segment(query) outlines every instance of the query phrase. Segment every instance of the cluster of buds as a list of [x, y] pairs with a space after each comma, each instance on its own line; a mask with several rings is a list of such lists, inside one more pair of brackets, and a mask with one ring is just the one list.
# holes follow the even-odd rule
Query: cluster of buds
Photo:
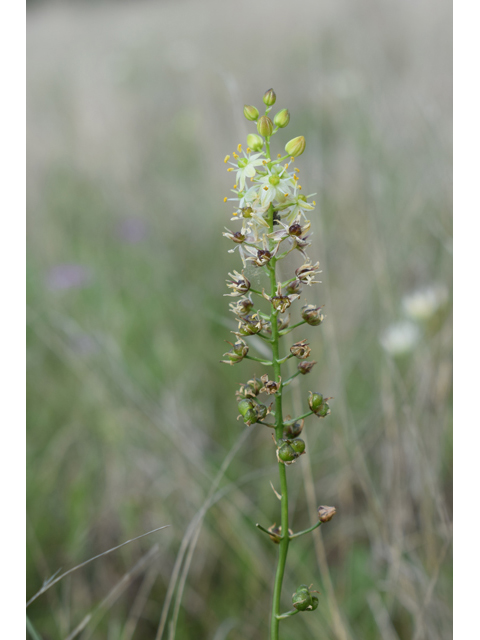
[[[301, 320], [290, 325], [290, 312], [305, 290], [319, 283], [320, 265], [309, 258], [307, 251], [312, 239], [311, 223], [307, 216], [315, 209], [314, 193], [309, 195], [303, 193], [296, 159], [305, 152], [305, 138], [299, 135], [286, 143], [285, 152], [273, 157], [270, 150], [271, 137], [290, 124], [290, 112], [283, 107], [272, 118], [270, 113], [276, 102], [275, 92], [271, 88], [263, 95], [264, 113], [252, 105], [244, 105], [244, 117], [257, 128], [247, 135], [245, 148], [241, 144], [223, 160], [234, 179], [231, 197], [225, 197], [224, 202], [232, 203], [231, 221], [238, 223], [238, 228], [232, 230], [226, 227], [223, 235], [230, 243], [229, 254], [238, 251], [244, 270], [231, 272], [227, 281], [229, 292], [225, 294], [235, 299], [229, 306], [237, 321], [236, 339], [222, 361], [233, 366], [246, 358], [273, 368], [273, 372], [264, 373], [241, 384], [236, 393], [239, 417], [247, 426], [261, 424], [271, 428], [282, 485], [282, 495], [276, 494], [283, 501], [286, 497], [286, 468], [305, 454], [306, 445], [302, 437], [306, 417], [313, 415], [324, 418], [330, 413], [329, 400], [319, 393], [310, 392], [308, 403], [310, 411], [294, 419], [284, 419], [282, 410], [283, 392], [295, 376], [310, 374], [316, 362], [309, 359], [311, 348], [306, 338], [289, 343], [284, 357], [280, 356], [280, 340], [297, 327], [319, 326], [324, 320], [322, 307], [305, 303], [300, 312]], [[288, 526], [288, 510], [282, 509], [281, 525], [262, 530], [284, 550], [281, 562], [285, 563], [286, 553], [284, 546], [291, 539], [310, 531], [292, 534]], [[318, 599], [306, 585], [301, 585], [293, 596], [293, 606], [298, 612], [317, 609]], [[277, 263], [290, 255], [296, 261], [282, 280], [277, 275]], [[297, 359], [295, 373], [282, 382], [281, 365], [291, 358]], [[335, 512], [335, 508], [322, 506], [318, 511], [319, 525], [330, 520]], [[271, 350], [271, 359], [251, 355], [245, 340], [251, 340], [250, 348], [259, 347], [259, 353], [264, 356], [265, 347]], [[280, 616], [274, 611], [272, 625], [293, 612]], [[265, 287], [256, 283], [266, 276]], [[265, 393], [264, 404], [258, 397]], [[269, 314], [263, 310], [267, 301]]]

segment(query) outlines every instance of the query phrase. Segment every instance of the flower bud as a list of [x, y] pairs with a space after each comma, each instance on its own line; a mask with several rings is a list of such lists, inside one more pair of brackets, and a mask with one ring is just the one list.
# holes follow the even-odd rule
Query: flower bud
[[244, 115], [248, 121], [256, 121], [259, 115], [259, 112], [257, 108], [251, 105], [245, 105], [244, 108]]
[[290, 115], [288, 109], [283, 109], [277, 113], [274, 118], [274, 125], [280, 128], [283, 128], [287, 126], [290, 120]]
[[275, 104], [276, 100], [276, 95], [273, 89], [268, 89], [265, 93], [263, 97], [263, 101], [265, 105], [269, 106], [273, 106]]
[[283, 443], [277, 451], [277, 457], [279, 461], [285, 464], [289, 464], [296, 460], [299, 454], [296, 453], [289, 443]]
[[305, 442], [301, 439], [295, 439], [290, 441], [290, 445], [294, 452], [300, 455], [305, 452], [305, 446], [306, 448]]
[[320, 522], [324, 523], [330, 521], [336, 513], [336, 509], [335, 507], [325, 506], [319, 506], [318, 509], [318, 515]]
[[289, 439], [297, 438], [301, 433], [303, 429], [304, 425], [304, 419], [300, 422], [296, 422], [288, 425], [284, 428], [283, 433], [284, 438]]
[[321, 307], [316, 307], [313, 305], [304, 305], [302, 309], [301, 315], [305, 322], [312, 326], [316, 326], [321, 324], [325, 318], [321, 312]]
[[292, 157], [298, 157], [304, 152], [306, 144], [304, 136], [298, 136], [287, 143], [285, 147], [285, 152]]
[[299, 362], [297, 368], [300, 373], [304, 375], [309, 374], [316, 362], [317, 361], [306, 362], [308, 361]]
[[264, 144], [264, 140], [258, 135], [253, 133], [251, 133], [247, 135], [247, 144], [249, 148], [256, 152], [261, 151], [261, 148], [262, 150]]
[[271, 137], [273, 130], [273, 124], [271, 120], [268, 116], [261, 116], [257, 122], [257, 129], [259, 134], [264, 137]]
[[299, 280], [294, 280], [293, 282], [289, 283], [286, 287], [286, 291], [290, 294], [300, 294], [303, 288], [302, 282]]
[[308, 403], [311, 410], [319, 417], [326, 417], [330, 413], [330, 409], [328, 404], [321, 394], [315, 393], [310, 392]]

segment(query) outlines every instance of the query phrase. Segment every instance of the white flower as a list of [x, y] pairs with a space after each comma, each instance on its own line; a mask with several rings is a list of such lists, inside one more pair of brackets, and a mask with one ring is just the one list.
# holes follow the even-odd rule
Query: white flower
[[259, 192], [262, 206], [269, 206], [275, 199], [279, 204], [284, 203], [291, 194], [292, 189], [294, 189], [295, 183], [293, 177], [287, 172], [285, 168], [275, 164], [269, 172], [254, 182], [262, 187]]
[[418, 290], [406, 296], [402, 299], [402, 305], [405, 312], [408, 316], [414, 320], [421, 321], [427, 320], [435, 314], [445, 303], [448, 297], [448, 289], [443, 285], [437, 285]]
[[236, 183], [238, 186], [240, 191], [243, 191], [245, 187], [245, 182], [246, 178], [253, 178], [256, 173], [255, 167], [262, 165], [265, 158], [263, 152], [251, 155], [245, 153], [243, 157], [239, 157], [236, 164], [229, 162], [236, 170]]
[[299, 193], [297, 194], [297, 188], [295, 184], [295, 189], [293, 197], [287, 199], [287, 206], [292, 208], [285, 209], [282, 216], [290, 226], [292, 224], [301, 216], [307, 221], [304, 211], [310, 211], [315, 209], [315, 203], [309, 203], [307, 199], [312, 197], [317, 194], [312, 194], [305, 196]]
[[417, 325], [410, 321], [400, 321], [389, 326], [384, 332], [380, 339], [381, 344], [386, 351], [391, 355], [396, 356], [410, 352], [416, 345], [420, 338], [420, 332]]

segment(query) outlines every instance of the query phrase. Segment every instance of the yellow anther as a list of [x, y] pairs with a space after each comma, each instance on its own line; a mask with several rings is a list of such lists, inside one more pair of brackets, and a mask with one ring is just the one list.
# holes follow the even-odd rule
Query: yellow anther
[[246, 150], [248, 154], [249, 152], [250, 154], [251, 150], [248, 146]]
[[302, 186], [298, 185], [298, 189], [301, 190], [302, 188]]
[[227, 169], [227, 172], [230, 172], [234, 170], [231, 166], [230, 168]]
[[237, 147], [237, 150], [240, 152], [242, 149], [242, 145], [239, 143]]
[[236, 189], [237, 188], [237, 184], [234, 184], [233, 188]]
[[287, 197], [290, 195], [287, 193], [285, 193], [284, 196]]
[[281, 156], [281, 155], [279, 152], [277, 155], [277, 158], [280, 158]]
[[315, 205], [316, 205], [316, 201], [313, 201], [312, 204]]
[[288, 169], [289, 165], [287, 162], [284, 166], [285, 169]]
[[237, 216], [239, 214], [237, 212], [233, 212], [233, 216]]
[[224, 197], [224, 203], [227, 202], [228, 198], [226, 197]]
[[292, 163], [295, 159], [295, 157], [291, 157], [291, 161]]
[[226, 162], [230, 159], [230, 155], [226, 155], [224, 159], [224, 163], [228, 163]]
[[293, 169], [298, 172], [301, 170], [297, 168]]
[[266, 159], [265, 161], [264, 159], [262, 162], [263, 165], [266, 165], [267, 163]]
[[298, 181], [299, 177], [298, 179], [298, 176], [294, 174], [293, 177], [295, 181]]
[[234, 151], [233, 153], [233, 157], [236, 159], [239, 157]]
[[263, 187], [264, 190], [268, 190], [268, 187], [266, 186]]

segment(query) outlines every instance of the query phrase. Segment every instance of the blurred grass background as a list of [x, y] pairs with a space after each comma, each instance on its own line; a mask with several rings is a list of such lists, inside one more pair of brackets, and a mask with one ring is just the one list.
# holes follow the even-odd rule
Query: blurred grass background
[[[285, 581], [284, 609], [296, 585], [313, 582], [322, 595], [319, 611], [282, 622], [283, 639], [440, 640], [451, 638], [451, 317], [449, 301], [418, 324], [420, 340], [398, 357], [382, 348], [381, 339], [388, 327], [404, 318], [403, 297], [429, 285], [451, 290], [451, 55], [449, 3], [424, 0], [399, 3], [376, 0], [227, 2], [219, 1], [28, 3], [28, 443], [28, 598], [49, 577], [159, 525], [173, 525], [79, 569], [37, 599], [27, 611], [41, 638], [155, 639], [174, 567], [189, 569], [181, 599], [177, 597], [176, 639], [266, 639], [277, 548], [253, 526], [279, 521], [279, 506], [269, 486], [278, 476], [269, 432], [236, 423], [235, 388], [260, 370], [248, 362], [232, 368], [219, 364], [232, 323], [224, 279], [240, 262], [220, 233], [230, 222], [230, 206], [222, 204], [230, 185], [222, 160], [251, 129], [241, 115], [244, 102], [259, 106], [264, 90], [274, 87], [279, 108], [289, 107], [292, 123], [274, 139], [277, 146], [302, 133], [308, 148], [298, 162], [306, 193], [317, 192], [312, 255], [321, 262], [323, 284], [307, 292], [308, 301], [323, 304], [327, 319], [320, 329], [296, 330], [294, 338], [309, 337], [318, 366], [296, 387], [287, 413], [304, 406], [309, 388], [334, 397], [331, 417], [306, 423], [308, 456], [289, 469], [292, 526], [298, 530], [310, 525], [317, 504], [335, 504], [338, 516], [317, 535], [292, 543]], [[175, 596], [162, 638], [174, 637]], [[231, 464], [213, 482], [233, 446]]]

